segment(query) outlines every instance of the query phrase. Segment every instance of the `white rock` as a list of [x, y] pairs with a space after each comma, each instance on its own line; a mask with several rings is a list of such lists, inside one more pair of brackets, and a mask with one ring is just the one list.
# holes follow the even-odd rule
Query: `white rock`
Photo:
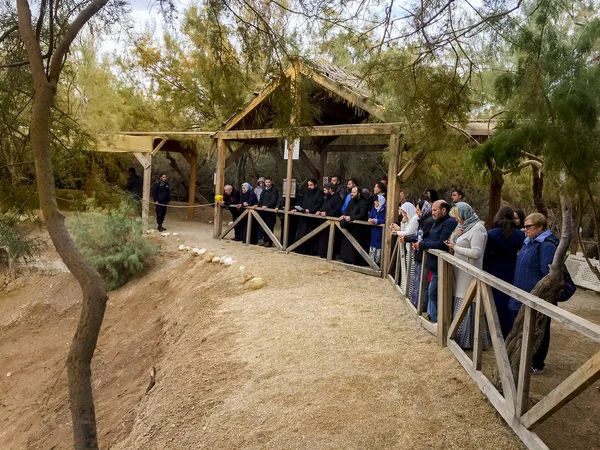
[[231, 221], [229, 223], [228, 221], [228, 226], [234, 225], [232, 224], [235, 222]]
[[229, 257], [227, 257], [221, 262], [224, 264], [228, 266], [230, 266], [234, 263], [233, 258]]
[[174, 236], [178, 236], [178, 234], [179, 233], [175, 232], [171, 234]]
[[220, 257], [213, 257], [212, 260], [213, 263], [220, 263]]
[[161, 233], [161, 236], [166, 237], [170, 236], [172, 234], [169, 232], [164, 232], [166, 233]]
[[12, 374], [13, 373], [9, 372], [5, 375], [8, 377], [10, 377]]
[[253, 277], [248, 283], [250, 288], [254, 290], [256, 290], [260, 289], [266, 285], [265, 281], [261, 278], [257, 277]]
[[245, 266], [241, 266], [239, 267], [240, 271], [244, 271], [245, 270]]
[[207, 249], [205, 248], [203, 248], [199, 250], [199, 253], [200, 255], [204, 255], [207, 251]]
[[185, 250], [185, 246], [184, 244], [180, 244], [178, 248], [180, 251], [181, 251]]
[[187, 251], [190, 251], [191, 249], [191, 247], [190, 246], [186, 246], [183, 248]]

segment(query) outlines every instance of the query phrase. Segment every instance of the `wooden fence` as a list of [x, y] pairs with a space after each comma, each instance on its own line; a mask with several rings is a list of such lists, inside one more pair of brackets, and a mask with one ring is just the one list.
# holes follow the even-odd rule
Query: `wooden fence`
[[[260, 213], [283, 214], [283, 212], [268, 208], [241, 208], [244, 209], [241, 215], [218, 236], [219, 241], [233, 231], [236, 226], [246, 220], [246, 245], [250, 244], [251, 236], [252, 222], [254, 219], [270, 238], [277, 250], [289, 253], [315, 237], [322, 232], [328, 229], [327, 254], [327, 260], [333, 263], [342, 265], [351, 270], [370, 275], [381, 276], [382, 272], [380, 267], [376, 262], [371, 259], [369, 255], [352, 234], [340, 225], [340, 219], [335, 217], [323, 216], [317, 216], [313, 214], [307, 214], [298, 212], [294, 213], [294, 217], [304, 217], [323, 221], [319, 226], [307, 234], [286, 247], [275, 235], [265, 222]], [[347, 239], [368, 265], [369, 267], [357, 266], [340, 262], [334, 260], [334, 245], [336, 229]], [[356, 220], [351, 223], [371, 227], [379, 227], [384, 228], [383, 224], [376, 225], [363, 221]]]
[[[600, 378], [600, 350], [571, 375], [534, 405], [529, 402], [532, 351], [536, 314], [542, 314], [600, 344], [600, 326], [560, 308], [495, 277], [445, 252], [433, 249], [423, 254], [423, 266], [429, 253], [438, 257], [438, 324], [433, 324], [420, 316], [427, 302], [422, 298], [427, 275], [424, 269], [421, 274], [419, 299], [417, 308], [406, 298], [410, 288], [410, 262], [412, 258], [403, 251], [403, 245], [397, 243], [394, 252], [395, 262], [390, 271], [388, 278], [406, 303], [409, 310], [424, 328], [437, 335], [439, 346], [448, 348], [507, 423], [529, 449], [548, 449], [546, 445], [534, 431], [535, 427], [548, 418]], [[513, 376], [493, 296], [492, 288], [502, 291], [522, 303], [524, 310], [523, 338], [517, 379]], [[491, 338], [494, 356], [501, 382], [502, 392], [498, 390], [482, 371], [482, 353], [485, 328], [485, 322]], [[475, 307], [474, 347], [471, 358], [454, 340], [461, 324], [471, 305]], [[456, 315], [452, 316], [453, 268], [457, 268], [474, 277]]]

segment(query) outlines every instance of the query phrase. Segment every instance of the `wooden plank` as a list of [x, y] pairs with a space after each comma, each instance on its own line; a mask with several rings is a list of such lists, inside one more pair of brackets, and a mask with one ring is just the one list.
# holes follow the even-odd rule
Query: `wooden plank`
[[321, 150], [319, 154], [319, 183], [323, 183], [323, 179], [326, 175], [327, 161], [327, 152], [323, 150], [327, 147], [321, 145]]
[[152, 156], [156, 155], [161, 148], [166, 144], [168, 140], [167, 138], [163, 138], [157, 146], [151, 151]]
[[[351, 124], [329, 125], [310, 127], [298, 127], [296, 128], [300, 135], [317, 137], [334, 136], [380, 135], [389, 135], [400, 130], [401, 123], [374, 123], [372, 124]], [[285, 129], [271, 128], [269, 129], [217, 131], [212, 137], [221, 139], [232, 140], [274, 139], [284, 137]]]
[[417, 314], [415, 307], [411, 303], [409, 298], [405, 297], [400, 287], [395, 283], [394, 278], [390, 275], [388, 275], [388, 279], [391, 283], [396, 292], [404, 303], [408, 310], [411, 315], [416, 320], [417, 324], [432, 334], [437, 336], [437, 324], [430, 322], [421, 316]]
[[521, 417], [521, 421], [525, 427], [529, 429], [540, 424], [558, 410], [600, 379], [600, 352], [598, 352], [587, 361], [566, 379]]
[[317, 180], [318, 187], [319, 185], [320, 187], [322, 183], [320, 179], [319, 181], [320, 174], [319, 170], [310, 159], [306, 153], [305, 154], [304, 150], [300, 149], [299, 154], [300, 159], [307, 167], [311, 172], [313, 175]]
[[149, 154], [144, 154], [140, 152], [136, 152], [132, 154], [134, 155], [134, 156], [142, 166], [145, 169], [151, 166], [150, 160], [145, 156]]
[[243, 213], [230, 225], [218, 236], [218, 240], [222, 239], [233, 230], [235, 226], [239, 224], [249, 213], [249, 209], [245, 209]]
[[516, 386], [507, 352], [505, 343], [495, 305], [493, 302], [493, 294], [490, 287], [484, 283], [480, 284], [481, 297], [484, 307], [497, 365], [502, 384], [503, 393], [506, 400], [506, 409], [514, 414], [516, 411]]
[[327, 258], [328, 262], [333, 260], [333, 256], [335, 239], [335, 229], [336, 231], [335, 222], [330, 222], [329, 236], [328, 241]]
[[[330, 264], [338, 265], [348, 270], [371, 276], [381, 277], [381, 271], [372, 269], [366, 267], [349, 264], [339, 261], [332, 260]], [[318, 257], [314, 258], [322, 259]], [[303, 256], [308, 256], [306, 255], [300, 255]]]
[[387, 200], [386, 217], [385, 222], [386, 226], [383, 231], [382, 242], [382, 260], [381, 264], [382, 272], [388, 274], [391, 262], [391, 257], [392, 235], [389, 226], [398, 220], [398, 208], [400, 191], [397, 176], [398, 168], [401, 155], [400, 151], [401, 141], [401, 136], [395, 133], [390, 135], [389, 146], [388, 181], [386, 202]]
[[251, 239], [251, 234], [252, 220], [253, 216], [250, 212], [250, 210], [248, 210], [249, 212], [247, 216], [246, 233], [246, 238], [245, 245], [250, 245]]
[[514, 414], [506, 408], [505, 400], [493, 385], [482, 373], [474, 368], [472, 362], [456, 342], [448, 341], [448, 347], [465, 370], [475, 382], [494, 407], [500, 414], [506, 422], [526, 446], [529, 450], [549, 450], [545, 443], [541, 440], [537, 434], [525, 428]]
[[227, 156], [225, 163], [225, 168], [226, 168], [238, 161], [241, 156], [247, 151], [251, 148], [251, 144], [246, 143], [242, 143], [239, 147], [238, 149], [237, 149]]
[[282, 76], [262, 89], [257, 96], [244, 106], [242, 110], [226, 121], [223, 126], [223, 130], [229, 130], [261, 103], [273, 92], [277, 89], [285, 78], [290, 76], [292, 67], [290, 67], [284, 72]]
[[327, 221], [321, 224], [316, 228], [295, 242], [285, 250], [288, 253], [292, 251], [309, 240], [314, 237], [326, 228], [328, 227], [331, 222]]
[[257, 210], [252, 210], [254, 211], [250, 211], [259, 224], [267, 234], [278, 250], [283, 250], [283, 247], [271, 230], [264, 221]]
[[399, 176], [401, 182], [405, 183], [414, 171], [422, 162], [425, 159], [429, 152], [425, 150], [421, 150], [416, 153], [414, 157], [407, 162], [398, 173], [398, 178]]
[[193, 207], [195, 203], [196, 184], [197, 162], [197, 156], [195, 152], [190, 155], [190, 181], [188, 195], [188, 218], [193, 218], [194, 214], [194, 209]]
[[452, 266], [447, 262], [442, 259], [438, 259], [438, 344], [441, 348], [445, 347], [448, 337], [448, 332], [452, 318], [452, 303], [453, 279]]
[[[215, 195], [223, 195], [224, 191], [224, 176], [225, 166], [226, 144], [224, 140], [218, 138], [217, 143], [217, 148], [215, 188]], [[215, 202], [213, 214], [213, 238], [218, 238], [222, 230], [222, 210], [218, 203]]]
[[151, 171], [151, 164], [152, 158], [151, 153], [146, 153], [144, 158], [148, 164], [148, 165], [144, 167], [143, 178], [143, 184], [142, 207], [142, 221], [144, 229], [148, 229], [149, 223], [150, 192], [151, 188]]
[[411, 248], [408, 254], [408, 259], [406, 269], [406, 280], [404, 286], [405, 290], [404, 294], [408, 297], [410, 294], [410, 289], [413, 282], [411, 275], [412, 268], [414, 255], [414, 252]]
[[424, 251], [422, 255], [422, 260], [420, 282], [420, 287], [418, 299], [417, 310], [419, 317], [424, 311], [425, 305], [427, 304], [425, 300], [425, 289], [428, 283], [427, 278], [427, 271], [425, 266], [428, 256], [428, 252]]
[[[482, 305], [481, 292], [481, 285], [477, 290], [475, 301], [475, 316], [474, 333], [473, 356], [473, 365], [476, 370], [481, 370], [482, 366], [482, 355], [484, 336], [485, 331], [484, 324], [485, 311]], [[479, 280], [473, 279], [478, 286], [480, 284]]]
[[300, 72], [307, 77], [310, 78], [328, 90], [336, 94], [352, 104], [353, 105], [367, 112], [381, 121], [385, 121], [385, 109], [381, 106], [376, 104], [365, 97], [351, 90], [345, 86], [325, 76], [304, 64], [300, 64]]
[[522, 416], [526, 411], [528, 407], [532, 357], [533, 343], [535, 328], [535, 315], [530, 307], [524, 305], [521, 307], [525, 309], [524, 316], [520, 361], [517, 388], [517, 400], [516, 411], [518, 416]]
[[568, 328], [575, 331], [596, 342], [600, 342], [600, 326], [561, 308], [541, 299], [510, 284], [497, 278], [482, 270], [445, 252], [437, 250], [428, 250], [433, 254], [451, 263], [465, 272], [479, 279], [489, 286], [497, 289], [507, 294], [513, 298], [526, 305], [563, 324]]
[[455, 339], [456, 335], [461, 324], [463, 320], [467, 313], [468, 309], [471, 305], [475, 296], [479, 294], [477, 287], [477, 279], [474, 278], [469, 285], [464, 298], [463, 299], [459, 310], [455, 316], [449, 328], [448, 333], [448, 339]]
[[111, 152], [133, 153], [137, 152], [142, 153], [148, 153], [152, 152], [153, 146], [153, 138], [149, 136], [129, 136], [122, 134], [114, 136], [102, 136], [95, 151], [102, 152]]
[[355, 249], [363, 258], [369, 265], [373, 270], [379, 271], [380, 269], [378, 265], [373, 261], [362, 247], [350, 233], [345, 229], [341, 227], [340, 223], [336, 222], [334, 223], [342, 233], [345, 236]]

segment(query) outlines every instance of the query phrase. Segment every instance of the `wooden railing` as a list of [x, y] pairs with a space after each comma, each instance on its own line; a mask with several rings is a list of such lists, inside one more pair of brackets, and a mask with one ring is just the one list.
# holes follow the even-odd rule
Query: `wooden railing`
[[[244, 209], [241, 215], [218, 236], [219, 241], [226, 236], [239, 224], [245, 219], [247, 219], [246, 227], [246, 245], [250, 244], [251, 237], [252, 221], [256, 220], [272, 241], [277, 250], [289, 253], [318, 235], [328, 229], [329, 233], [327, 248], [327, 260], [333, 263], [343, 265], [351, 270], [370, 275], [381, 276], [381, 269], [379, 265], [371, 259], [368, 253], [352, 235], [340, 225], [340, 219], [336, 217], [323, 216], [319, 216], [297, 212], [293, 213], [294, 217], [304, 217], [324, 221], [319, 226], [307, 234], [286, 247], [282, 243], [269, 228], [260, 214], [264, 212], [275, 214], [283, 214], [283, 211], [269, 208], [259, 208], [255, 209], [249, 207]], [[365, 267], [348, 264], [334, 260], [334, 245], [336, 229], [340, 231], [343, 235], [360, 255], [369, 267]], [[383, 224], [375, 225], [365, 221], [356, 220], [350, 223], [372, 227], [379, 227], [384, 228]]]
[[[435, 328], [439, 345], [448, 348], [512, 429], [529, 449], [548, 449], [546, 445], [534, 431], [535, 427], [548, 418], [600, 378], [600, 350], [578, 369], [532, 407], [529, 402], [529, 393], [535, 320], [537, 314], [542, 314], [600, 344], [600, 326], [541, 299], [491, 275], [445, 252], [437, 250], [430, 250], [438, 259], [438, 322]], [[492, 287], [521, 302], [524, 310], [524, 320], [518, 377], [513, 375], [494, 300]], [[491, 338], [498, 376], [501, 382], [501, 393], [482, 371], [482, 354], [485, 329], [485, 322]], [[474, 343], [471, 358], [455, 341], [459, 328], [471, 306], [475, 306]], [[456, 315], [452, 316], [452, 291], [453, 267], [473, 276], [471, 283]], [[421, 321], [428, 322], [418, 314], [423, 308], [423, 302], [421, 298], [417, 309], [408, 301], [409, 310]], [[405, 296], [397, 282], [402, 278], [387, 275], [399, 293]], [[407, 276], [411, 271], [405, 271], [403, 276]], [[426, 275], [423, 270], [421, 282]]]

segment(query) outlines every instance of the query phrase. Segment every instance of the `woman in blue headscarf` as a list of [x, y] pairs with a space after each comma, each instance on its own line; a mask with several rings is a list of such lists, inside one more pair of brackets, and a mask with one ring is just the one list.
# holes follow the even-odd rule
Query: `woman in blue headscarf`
[[[377, 264], [380, 265], [381, 259], [382, 227], [371, 227], [371, 237], [369, 253], [370, 258]], [[386, 201], [383, 195], [379, 194], [369, 215], [368, 222], [374, 225], [383, 224], [385, 223], [386, 213]]]
[[[470, 205], [464, 202], [457, 202], [449, 214], [456, 219], [458, 223], [454, 231], [446, 243], [456, 257], [476, 267], [482, 269], [487, 238], [487, 231]], [[474, 339], [475, 311], [474, 305], [471, 305], [459, 328], [455, 340], [464, 350], [473, 348]], [[454, 288], [453, 292], [454, 316], [458, 313], [462, 301], [465, 296], [473, 277], [457, 267], [453, 267], [454, 273]], [[487, 348], [488, 342], [487, 332], [484, 327], [483, 348]]]

